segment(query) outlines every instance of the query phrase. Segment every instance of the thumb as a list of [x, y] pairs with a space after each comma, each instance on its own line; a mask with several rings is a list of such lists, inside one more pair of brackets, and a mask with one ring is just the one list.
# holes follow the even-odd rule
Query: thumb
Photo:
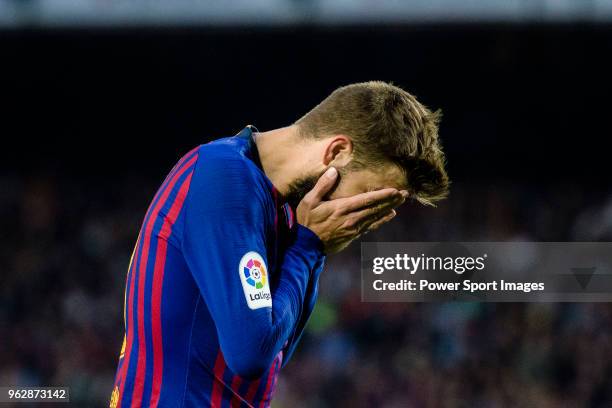
[[312, 205], [318, 204], [332, 188], [335, 184], [337, 179], [338, 173], [337, 169], [331, 166], [319, 179], [313, 188], [304, 198], [308, 200]]

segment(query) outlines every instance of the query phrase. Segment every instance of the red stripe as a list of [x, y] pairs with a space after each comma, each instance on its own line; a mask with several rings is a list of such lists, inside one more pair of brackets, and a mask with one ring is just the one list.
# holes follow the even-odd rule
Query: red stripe
[[291, 206], [287, 204], [287, 206], [289, 214], [290, 220], [289, 224], [289, 228], [292, 228], [294, 224], [295, 220], [294, 214], [293, 210]]
[[275, 217], [274, 224], [276, 235], [278, 235], [278, 192], [274, 186], [272, 190], [273, 192], [273, 197], [275, 208]]
[[201, 146], [198, 146], [190, 151], [181, 158], [177, 163], [171, 170], [166, 177], [164, 181], [156, 193], [147, 210], [145, 214], [145, 219], [146, 219], [158, 197], [164, 189], [165, 187], [175, 174], [181, 167], [185, 161], [193, 152], [197, 150]]
[[247, 403], [251, 406], [253, 406], [253, 401], [254, 399], [260, 384], [261, 379], [257, 379], [257, 380], [251, 383], [249, 387], [245, 396], [245, 399]]
[[242, 401], [242, 399], [239, 394], [239, 389], [243, 381], [241, 377], [237, 375], [234, 375], [234, 376], [231, 383], [231, 388], [234, 393], [230, 402], [230, 407], [233, 408], [239, 407]]
[[167, 179], [170, 179], [174, 174], [179, 169], [191, 154], [200, 148], [200, 146], [197, 146], [184, 155], [175, 165], [168, 174]]
[[134, 283], [135, 267], [137, 264], [138, 255], [140, 247], [140, 234], [135, 248], [136, 259], [132, 259], [131, 271], [130, 278], [128, 299], [127, 306], [128, 310], [126, 311], [128, 319], [126, 327], [127, 332], [126, 349], [122, 364], [120, 378], [117, 380], [120, 381], [119, 390], [119, 396], [117, 408], [120, 408], [125, 384], [125, 378], [129, 365], [131, 354], [133, 338], [133, 305]]
[[173, 189], [175, 184], [182, 175], [197, 158], [197, 154], [189, 160], [179, 171], [175, 173], [165, 190], [152, 211], [144, 230], [144, 242], [141, 260], [139, 267], [138, 292], [138, 307], [137, 311], [138, 321], [138, 360], [132, 399], [132, 407], [140, 407], [142, 402], [142, 394], [144, 389], [146, 361], [146, 346], [144, 324], [144, 299], [145, 279], [150, 246], [153, 227], [157, 217], [156, 216], [166, 201]]
[[157, 254], [154, 267], [151, 305], [152, 327], [153, 359], [153, 371], [152, 390], [149, 403], [149, 407], [157, 407], [159, 400], [162, 382], [163, 362], [163, 353], [161, 317], [161, 300], [167, 250], [167, 240], [170, 236], [172, 232], [172, 227], [176, 221], [185, 201], [193, 173], [193, 170], [187, 177], [179, 189], [177, 196], [168, 213], [165, 219], [157, 241], [158, 243]]
[[273, 396], [274, 392], [276, 388], [276, 384], [279, 376], [278, 373], [279, 372], [282, 365], [283, 357], [283, 351], [281, 350], [278, 357], [278, 363], [276, 369], [276, 373], [275, 373], [273, 382], [272, 386], [270, 390], [270, 394], [269, 399], [271, 400]]
[[[175, 174], [173, 173], [175, 173], [180, 170], [187, 158], [192, 159], [192, 157], [188, 157], [193, 153], [201, 147], [199, 145], [191, 150], [180, 159], [170, 172], [167, 178], [169, 178]], [[197, 155], [198, 154], [194, 155], [197, 156]]]
[[222, 380], [226, 365], [222, 353], [219, 349], [213, 370], [214, 374], [213, 380], [213, 384], [211, 396], [211, 407], [216, 408], [221, 406], [223, 389], [223, 385]]
[[260, 408], [264, 408], [266, 405], [267, 400], [268, 402], [268, 395], [274, 375], [278, 361], [278, 356], [277, 356], [274, 361], [269, 372], [264, 392], [260, 402]]

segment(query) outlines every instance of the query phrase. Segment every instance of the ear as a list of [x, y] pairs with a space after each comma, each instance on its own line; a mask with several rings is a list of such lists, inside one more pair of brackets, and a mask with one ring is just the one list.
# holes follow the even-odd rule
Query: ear
[[325, 166], [332, 166], [340, 168], [346, 166], [352, 160], [353, 147], [351, 139], [347, 136], [343, 135], [334, 135], [328, 139], [326, 147], [324, 151], [323, 162]]

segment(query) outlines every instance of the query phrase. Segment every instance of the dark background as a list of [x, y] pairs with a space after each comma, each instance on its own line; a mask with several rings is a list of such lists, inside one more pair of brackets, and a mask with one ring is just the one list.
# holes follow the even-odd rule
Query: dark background
[[449, 156], [450, 171], [455, 179], [502, 176], [524, 180], [566, 179], [567, 175], [582, 182], [601, 182], [608, 156], [604, 146], [611, 134], [608, 118], [612, 65], [612, 26], [574, 25], [488, 25], [471, 25], [355, 27], [200, 28], [13, 31], [0, 34], [2, 57], [0, 85], [6, 103], [0, 130], [7, 140], [28, 148], [28, 160], [13, 154], [3, 166], [62, 170], [78, 168], [78, 173], [120, 174], [137, 169], [146, 172], [172, 162], [178, 152], [221, 135], [233, 134], [248, 122], [266, 130], [293, 122], [339, 85], [374, 79], [392, 81], [417, 95], [427, 106], [444, 111], [442, 134]]
[[[465, 25], [305, 26], [203, 28], [25, 29], [0, 31], [0, 94], [5, 105], [0, 112], [0, 137], [3, 142], [0, 184], [0, 385], [69, 385], [79, 406], [103, 406], [109, 398], [122, 335], [122, 309], [125, 272], [144, 212], [159, 183], [178, 158], [195, 145], [238, 132], [247, 123], [266, 130], [290, 124], [340, 85], [367, 80], [389, 80], [413, 93], [430, 108], [443, 110], [441, 133], [453, 185], [449, 199], [437, 208], [404, 207], [397, 221], [368, 236], [368, 240], [408, 241], [489, 240], [595, 241], [612, 239], [612, 208], [609, 153], [612, 56], [612, 26], [587, 24], [519, 25], [490, 23]], [[277, 406], [540, 406], [610, 406], [612, 402], [612, 308], [607, 304], [364, 304], [359, 301], [359, 246], [355, 244], [345, 253], [331, 258], [321, 285], [321, 298], [297, 356], [280, 377]]]

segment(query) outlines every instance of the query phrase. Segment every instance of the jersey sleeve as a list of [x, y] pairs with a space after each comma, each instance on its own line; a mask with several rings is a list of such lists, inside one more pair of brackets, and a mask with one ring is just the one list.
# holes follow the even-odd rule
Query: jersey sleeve
[[263, 180], [253, 174], [247, 163], [239, 158], [202, 158], [198, 163], [192, 179], [187, 201], [182, 245], [185, 258], [215, 324], [222, 353], [230, 369], [235, 373], [247, 378], [257, 377], [267, 370], [275, 357], [292, 334], [299, 320], [313, 271], [323, 256], [321, 242], [313, 232], [302, 226], [298, 226], [295, 239], [286, 252], [271, 289], [267, 258], [266, 239], [273, 207]]

